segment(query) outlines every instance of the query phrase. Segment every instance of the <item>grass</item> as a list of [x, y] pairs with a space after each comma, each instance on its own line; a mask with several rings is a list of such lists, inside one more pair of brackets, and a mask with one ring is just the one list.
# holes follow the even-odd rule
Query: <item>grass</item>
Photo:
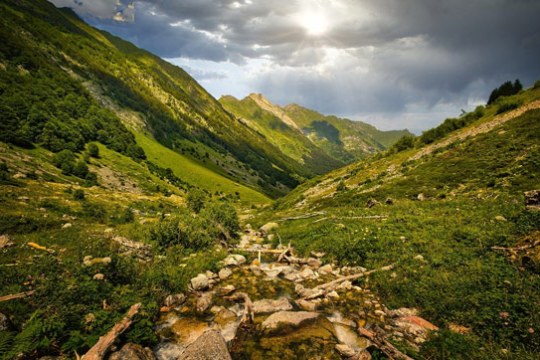
[[269, 198], [255, 190], [242, 185], [214, 172], [191, 159], [172, 150], [165, 147], [142, 134], [138, 133], [136, 136], [137, 142], [145, 151], [149, 160], [165, 168], [171, 168], [176, 176], [192, 185], [208, 190], [213, 193], [220, 192], [231, 194], [239, 193], [241, 202], [245, 204], [266, 204], [270, 202]]

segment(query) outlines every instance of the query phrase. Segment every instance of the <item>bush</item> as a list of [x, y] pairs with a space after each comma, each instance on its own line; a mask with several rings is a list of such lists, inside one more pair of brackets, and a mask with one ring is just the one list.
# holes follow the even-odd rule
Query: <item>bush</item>
[[84, 191], [80, 189], [76, 189], [73, 193], [73, 198], [76, 200], [83, 200], [85, 199], [85, 195]]
[[213, 202], [209, 202], [201, 214], [202, 217], [206, 218], [214, 231], [215, 236], [227, 240], [237, 237], [237, 233], [240, 229], [240, 226], [237, 213], [234, 207], [228, 202], [219, 203]]
[[405, 135], [399, 139], [390, 149], [391, 154], [392, 153], [396, 153], [404, 151], [411, 148], [414, 148], [415, 144], [416, 137], [413, 135]]
[[99, 148], [96, 144], [92, 143], [90, 143], [87, 148], [89, 156], [95, 158], [99, 158]]
[[187, 202], [188, 208], [195, 212], [195, 213], [199, 213], [203, 208], [208, 198], [207, 194], [202, 190], [197, 188], [194, 188], [189, 191], [187, 198]]
[[514, 83], [508, 81], [504, 83], [498, 88], [494, 89], [490, 95], [489, 99], [487, 104], [489, 105], [495, 102], [498, 98], [508, 96], [514, 95], [520, 92], [523, 88], [521, 83], [519, 79], [516, 79]]
[[71, 175], [75, 166], [75, 154], [70, 150], [65, 149], [59, 152], [54, 155], [52, 161], [55, 166], [62, 170], [63, 175]]

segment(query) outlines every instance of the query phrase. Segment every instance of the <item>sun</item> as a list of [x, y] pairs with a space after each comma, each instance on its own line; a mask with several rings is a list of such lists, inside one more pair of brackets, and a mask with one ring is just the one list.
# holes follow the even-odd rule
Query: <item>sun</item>
[[328, 21], [324, 14], [320, 12], [306, 12], [299, 15], [299, 21], [301, 26], [305, 29], [307, 34], [311, 36], [320, 36], [325, 34], [328, 30], [329, 26]]

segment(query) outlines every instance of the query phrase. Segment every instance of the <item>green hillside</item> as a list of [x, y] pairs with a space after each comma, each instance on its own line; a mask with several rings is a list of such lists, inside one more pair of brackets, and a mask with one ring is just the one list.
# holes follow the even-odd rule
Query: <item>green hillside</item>
[[[486, 108], [481, 107], [459, 119], [451, 119], [418, 137], [400, 142], [385, 153], [335, 171], [307, 182], [276, 203], [275, 210], [262, 215], [260, 221], [299, 218], [293, 221], [283, 221], [280, 230], [281, 238], [308, 253], [312, 250], [324, 250], [331, 259], [372, 269], [397, 262], [396, 270], [391, 277], [381, 275], [372, 279], [371, 286], [393, 307], [419, 307], [423, 316], [444, 329], [435, 335], [418, 351], [410, 352], [415, 358], [498, 359], [534, 359], [540, 349], [540, 338], [536, 330], [540, 312], [538, 297], [540, 260], [537, 245], [540, 228], [540, 212], [525, 208], [523, 192], [540, 189], [540, 85], [516, 95], [500, 99]], [[517, 245], [531, 246], [532, 250], [503, 250]], [[451, 332], [457, 325], [466, 328], [463, 334]], [[483, 353], [476, 352], [479, 347], [484, 348]]]
[[[0, 56], [4, 113], [10, 119], [3, 122], [4, 140], [21, 145], [38, 144], [54, 151], [70, 146], [73, 150], [81, 150], [85, 142], [96, 140], [134, 156], [141, 155], [132, 138], [118, 122], [129, 128], [133, 127], [132, 118], [124, 118], [125, 110], [136, 115], [138, 128], [148, 131], [160, 144], [179, 152], [190, 152], [204, 166], [202, 160], [241, 182], [274, 196], [284, 193], [298, 184], [298, 180], [310, 174], [260, 135], [228, 114], [200, 85], [181, 69], [116, 37], [88, 26], [69, 10], [60, 10], [43, 0], [39, 1], [3, 1], [0, 35], [2, 44]], [[107, 134], [115, 134], [115, 139], [110, 139]]]

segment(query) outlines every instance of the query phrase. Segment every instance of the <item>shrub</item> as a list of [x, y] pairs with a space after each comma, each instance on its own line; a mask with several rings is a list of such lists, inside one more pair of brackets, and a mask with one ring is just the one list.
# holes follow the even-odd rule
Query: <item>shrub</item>
[[73, 193], [73, 198], [76, 200], [83, 200], [85, 199], [85, 195], [84, 191], [80, 189], [76, 189]]
[[71, 175], [75, 166], [75, 154], [70, 150], [65, 149], [59, 152], [54, 155], [52, 161], [55, 166], [61, 169], [64, 175]]
[[230, 203], [226, 202], [219, 203], [213, 202], [209, 202], [201, 214], [202, 217], [205, 217], [208, 222], [213, 228], [215, 236], [227, 240], [237, 237], [237, 233], [240, 229], [240, 226], [236, 210]]
[[91, 157], [95, 158], [99, 158], [99, 148], [96, 144], [92, 143], [91, 142], [88, 146], [87, 151], [88, 149], [88, 155]]
[[197, 188], [195, 188], [190, 190], [188, 194], [187, 201], [188, 208], [195, 212], [195, 213], [199, 213], [203, 208], [208, 198], [207, 194], [202, 190]]
[[414, 148], [415, 144], [415, 139], [417, 138], [413, 135], [405, 135], [399, 139], [390, 149], [390, 152], [395, 153], [403, 151], [412, 148]]
[[519, 79], [516, 79], [514, 83], [508, 81], [504, 83], [498, 88], [494, 89], [490, 95], [487, 105], [494, 103], [498, 98], [506, 96], [510, 96], [519, 93], [523, 88], [521, 83]]

